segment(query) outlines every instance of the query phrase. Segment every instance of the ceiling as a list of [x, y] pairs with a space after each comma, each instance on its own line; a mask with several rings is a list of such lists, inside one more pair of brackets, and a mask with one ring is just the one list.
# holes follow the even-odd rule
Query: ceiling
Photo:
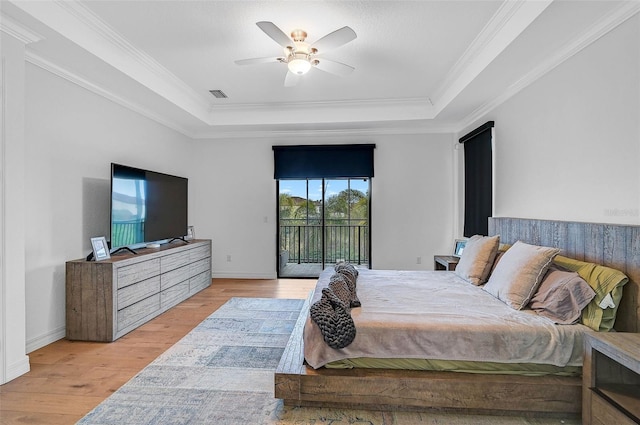
[[[640, 10], [638, 1], [520, 0], [496, 1], [268, 1], [187, 1], [183, 0], [135, 1], [24, 1], [2, 0], [0, 28], [4, 33], [18, 34], [28, 42], [26, 60], [193, 138], [211, 138], [243, 136], [269, 131], [446, 132], [459, 131]], [[313, 68], [295, 87], [284, 87], [286, 64], [274, 63], [238, 67], [235, 60], [282, 55], [282, 48], [255, 25], [259, 21], [271, 21], [287, 34], [298, 27], [306, 31], [310, 43], [343, 26], [352, 27], [358, 38], [321, 56], [351, 65], [356, 71], [343, 78]], [[217, 100], [208, 90], [222, 90], [229, 98]]]

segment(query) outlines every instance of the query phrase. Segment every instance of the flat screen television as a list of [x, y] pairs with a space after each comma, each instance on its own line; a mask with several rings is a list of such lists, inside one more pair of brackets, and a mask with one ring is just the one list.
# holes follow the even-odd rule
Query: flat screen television
[[150, 243], [157, 243], [176, 238], [183, 238], [187, 233], [188, 178], [180, 177], [113, 163], [111, 169], [110, 233], [111, 250], [115, 251], [121, 248], [127, 248], [134, 249], [143, 247]]

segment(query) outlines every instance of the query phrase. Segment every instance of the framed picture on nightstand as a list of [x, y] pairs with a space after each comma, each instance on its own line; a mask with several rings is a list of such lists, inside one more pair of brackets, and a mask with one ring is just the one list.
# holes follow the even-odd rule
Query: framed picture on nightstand
[[455, 242], [453, 255], [457, 257], [461, 256], [463, 252], [467, 242], [467, 239], [456, 239]]

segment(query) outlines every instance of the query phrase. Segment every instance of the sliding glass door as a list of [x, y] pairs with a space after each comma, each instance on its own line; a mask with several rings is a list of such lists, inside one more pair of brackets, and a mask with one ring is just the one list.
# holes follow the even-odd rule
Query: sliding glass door
[[369, 268], [370, 248], [370, 233], [369, 229], [370, 217], [370, 179], [294, 179], [278, 181], [278, 277], [317, 277], [324, 268], [339, 261], [347, 261]]

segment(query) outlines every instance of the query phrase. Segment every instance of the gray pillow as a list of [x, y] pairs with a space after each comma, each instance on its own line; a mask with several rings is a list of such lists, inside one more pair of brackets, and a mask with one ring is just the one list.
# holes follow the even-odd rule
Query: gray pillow
[[479, 285], [484, 284], [489, 274], [497, 252], [499, 244], [499, 236], [487, 237], [489, 236], [473, 235], [467, 242], [465, 248], [457, 265], [455, 271], [457, 275], [475, 285]]
[[548, 318], [559, 324], [572, 324], [577, 323], [581, 316], [582, 311], [596, 295], [595, 292], [586, 281], [575, 272], [560, 269], [552, 265], [543, 280], [536, 293], [531, 300], [529, 307], [540, 315]]
[[520, 310], [527, 305], [537, 289], [554, 258], [560, 251], [556, 248], [531, 245], [518, 241], [508, 250], [502, 256], [483, 289], [516, 310]]

